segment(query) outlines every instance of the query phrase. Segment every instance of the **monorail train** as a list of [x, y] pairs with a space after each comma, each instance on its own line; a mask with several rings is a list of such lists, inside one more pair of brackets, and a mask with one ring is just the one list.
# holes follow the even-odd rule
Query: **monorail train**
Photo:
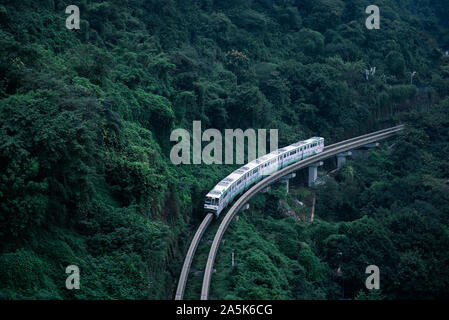
[[206, 213], [213, 213], [218, 217], [223, 209], [239, 194], [263, 178], [293, 163], [304, 159], [318, 153], [322, 152], [324, 147], [324, 138], [320, 137], [314, 137], [307, 140], [301, 141], [280, 149], [273, 151], [270, 153], [254, 160], [233, 172], [217, 184], [206, 196], [204, 207]]

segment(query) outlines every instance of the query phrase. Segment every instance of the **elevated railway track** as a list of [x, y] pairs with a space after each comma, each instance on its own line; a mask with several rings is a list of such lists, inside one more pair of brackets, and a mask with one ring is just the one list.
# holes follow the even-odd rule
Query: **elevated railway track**
[[[296, 171], [310, 166], [318, 162], [345, 152], [362, 147], [369, 144], [390, 138], [396, 135], [403, 129], [403, 125], [393, 127], [357, 137], [349, 139], [324, 147], [323, 151], [306, 159], [299, 161], [273, 173], [250, 188], [237, 199], [233, 205], [228, 211], [222, 221], [216, 233], [211, 247], [203, 277], [201, 296], [201, 300], [206, 300], [209, 298], [210, 286], [216, 254], [222, 239], [229, 225], [234, 217], [245, 204], [256, 194], [283, 177]], [[181, 272], [175, 297], [175, 301], [183, 299], [187, 279], [195, 253], [202, 236], [213, 219], [213, 214], [207, 214], [197, 230], [188, 250]]]

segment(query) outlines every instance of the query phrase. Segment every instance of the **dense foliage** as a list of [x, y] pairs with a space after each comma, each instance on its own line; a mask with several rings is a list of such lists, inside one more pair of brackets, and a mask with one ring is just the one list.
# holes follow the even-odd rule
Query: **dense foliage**
[[[443, 181], [448, 179], [448, 100], [443, 100], [449, 91], [449, 61], [441, 53], [449, 49], [448, 0], [398, 0], [381, 3], [381, 30], [365, 29], [365, 8], [371, 1], [285, 0], [193, 1], [178, 0], [160, 1], [129, 0], [79, 1], [81, 24], [79, 31], [65, 28], [65, 8], [73, 3], [65, 0], [25, 1], [0, 0], [0, 298], [115, 299], [172, 298], [190, 234], [202, 215], [202, 196], [232, 168], [225, 166], [174, 166], [169, 159], [171, 130], [178, 127], [190, 129], [194, 120], [201, 120], [204, 128], [278, 128], [281, 146], [317, 133], [330, 142], [390, 124], [399, 118], [411, 124], [392, 149], [376, 152], [365, 161], [348, 165], [318, 193], [317, 214], [321, 219], [309, 227], [278, 215], [278, 195], [262, 201], [253, 218], [242, 218], [232, 234], [237, 257], [245, 257], [244, 264], [224, 275], [216, 297], [239, 298], [338, 298], [341, 283], [332, 276], [337, 248], [343, 252], [342, 264], [348, 297], [354, 297], [362, 287], [360, 266], [370, 259], [386, 267], [384, 296], [390, 298], [447, 296], [448, 275], [446, 271], [448, 234], [448, 190]], [[82, 290], [65, 290], [65, 267], [72, 264], [80, 266]], [[376, 73], [365, 79], [365, 70], [376, 66]], [[411, 82], [409, 73], [418, 72]], [[276, 235], [266, 240], [266, 232]]]
[[[335, 177], [325, 177], [325, 184], [318, 186], [315, 218], [312, 223], [309, 218], [298, 221], [286, 215], [281, 201], [286, 201], [285, 190], [269, 195], [262, 195], [250, 205], [254, 208], [238, 217], [226, 238], [217, 260], [219, 272], [214, 277], [213, 294], [215, 298], [252, 299], [338, 299], [342, 298], [375, 299], [449, 299], [449, 273], [447, 267], [449, 263], [449, 161], [449, 97], [427, 112], [414, 112], [406, 116], [408, 124], [406, 131], [394, 142], [370, 153], [367, 158], [359, 158], [345, 164]], [[365, 287], [365, 268], [373, 264], [380, 268], [380, 291], [369, 292]], [[231, 267], [231, 255], [233, 251], [235, 258], [235, 266]], [[294, 190], [288, 197], [298, 198]]]

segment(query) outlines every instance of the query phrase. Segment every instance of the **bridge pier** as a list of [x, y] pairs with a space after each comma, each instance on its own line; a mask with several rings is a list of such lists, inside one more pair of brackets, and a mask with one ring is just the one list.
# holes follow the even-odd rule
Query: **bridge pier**
[[286, 182], [286, 194], [290, 193], [289, 192], [289, 180], [296, 177], [296, 173], [292, 173], [290, 174], [285, 176], [281, 178], [281, 180]]
[[367, 153], [368, 150], [378, 147], [380, 144], [378, 142], [374, 142], [374, 143], [367, 144], [360, 147], [352, 151], [354, 159], [355, 158], [365, 157]]
[[342, 153], [341, 153], [337, 155], [337, 167], [340, 168], [343, 166], [346, 161], [346, 159], [347, 157], [352, 155], [352, 152], [350, 151]]
[[373, 148], [377, 147], [381, 144], [378, 142], [372, 142], [374, 143], [370, 143], [363, 146], [362, 148], [370, 149]]
[[317, 179], [317, 171], [318, 167], [323, 165], [325, 163], [321, 161], [320, 161], [309, 166], [308, 171], [309, 169], [308, 182], [308, 186], [311, 187], [314, 185]]

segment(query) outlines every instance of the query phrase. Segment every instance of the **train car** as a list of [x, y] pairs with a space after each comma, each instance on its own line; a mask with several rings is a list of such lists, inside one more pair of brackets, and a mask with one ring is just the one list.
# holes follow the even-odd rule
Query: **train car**
[[307, 140], [301, 141], [277, 150], [256, 159], [239, 168], [222, 180], [206, 195], [204, 209], [206, 214], [211, 213], [218, 217], [223, 210], [238, 195], [260, 180], [289, 165], [307, 158], [315, 154], [322, 152], [324, 147], [324, 138], [320, 137], [314, 137]]

